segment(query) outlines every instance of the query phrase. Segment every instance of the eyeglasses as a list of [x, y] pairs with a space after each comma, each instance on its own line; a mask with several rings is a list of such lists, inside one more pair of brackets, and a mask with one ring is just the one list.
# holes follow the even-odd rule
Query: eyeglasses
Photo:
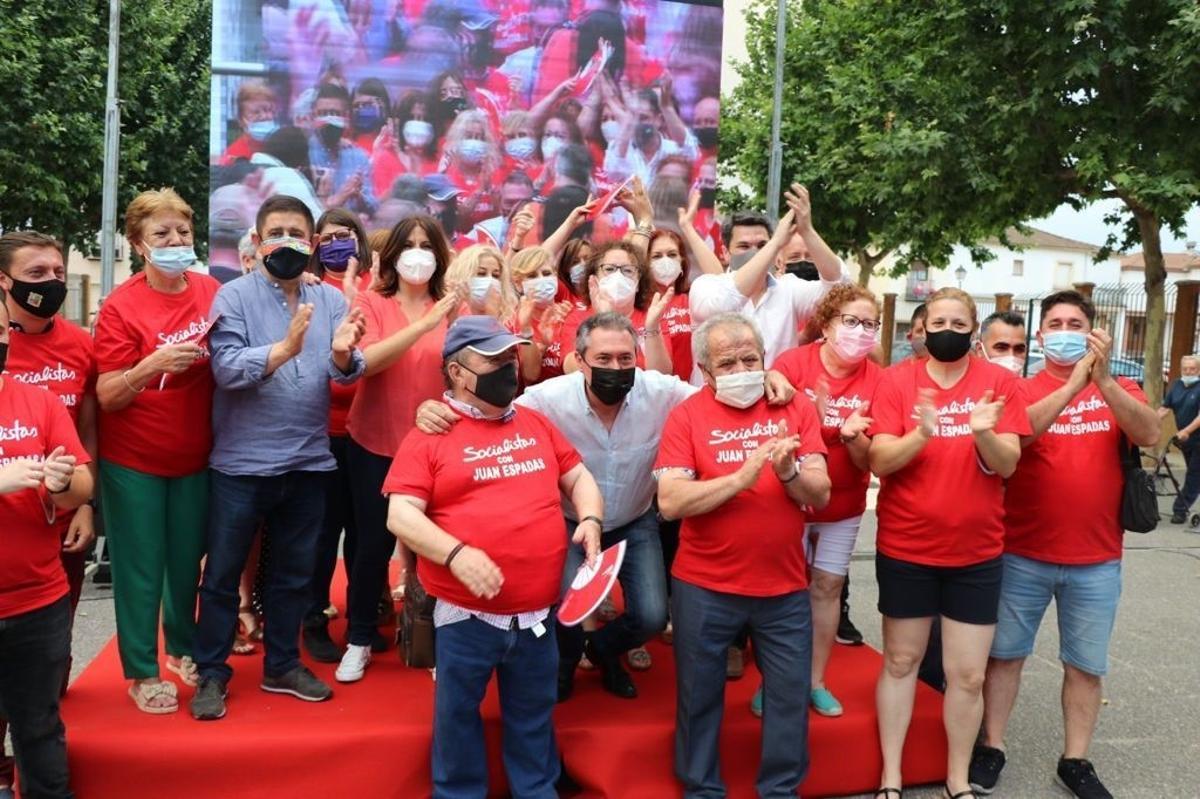
[[881, 326], [881, 322], [877, 320], [865, 320], [848, 314], [844, 314], [840, 316], [841, 325], [846, 328], [853, 329], [861, 325], [863, 329], [869, 332], [875, 332], [879, 330]]
[[636, 280], [639, 274], [636, 266], [628, 265], [603, 264], [598, 269], [598, 273], [604, 276], [609, 276], [618, 272], [630, 279]]
[[354, 237], [354, 233], [349, 230], [340, 230], [321, 235], [323, 240], [335, 240], [343, 241], [351, 239]]

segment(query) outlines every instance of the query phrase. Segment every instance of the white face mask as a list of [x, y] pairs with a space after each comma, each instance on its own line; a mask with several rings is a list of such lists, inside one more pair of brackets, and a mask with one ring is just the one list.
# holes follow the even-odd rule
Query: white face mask
[[984, 350], [984, 356], [986, 360], [1007, 370], [1015, 374], [1020, 375], [1023, 369], [1024, 363], [1022, 360], [1011, 354], [992, 358], [987, 355], [986, 350]]
[[759, 371], [740, 372], [715, 377], [715, 397], [718, 401], [735, 408], [744, 409], [753, 405], [765, 395], [765, 371]]
[[500, 282], [496, 278], [489, 276], [478, 276], [470, 279], [470, 297], [472, 304], [478, 307], [482, 307], [486, 302], [490, 293], [494, 290], [498, 294], [500, 291]]
[[402, 134], [405, 141], [409, 146], [418, 147], [423, 147], [427, 145], [432, 141], [434, 132], [432, 124], [423, 120], [412, 119], [405, 122], [402, 130]]
[[622, 273], [618, 272], [602, 278], [599, 282], [599, 288], [601, 292], [612, 304], [617, 309], [625, 309], [630, 307], [633, 303], [637, 288], [636, 282], [627, 277]]
[[606, 142], [611, 143], [617, 140], [620, 134], [622, 126], [620, 121], [613, 119], [601, 123], [601, 132]]
[[505, 145], [507, 154], [513, 157], [521, 160], [525, 160], [529, 158], [534, 154], [537, 144], [534, 138], [527, 136], [521, 136], [507, 141]]
[[586, 263], [580, 262], [570, 267], [569, 273], [572, 284], [577, 287], [582, 280], [586, 272]]
[[435, 271], [436, 263], [435, 257], [431, 251], [418, 248], [412, 248], [402, 252], [397, 261], [396, 270], [403, 281], [415, 285], [422, 285], [428, 282]]
[[542, 157], [547, 160], [552, 159], [561, 149], [565, 145], [565, 140], [554, 136], [547, 136], [542, 139], [541, 146]]
[[540, 305], [544, 305], [552, 302], [558, 291], [558, 279], [553, 276], [542, 276], [544, 277], [530, 278], [525, 280], [522, 287], [525, 296], [530, 298]]
[[663, 256], [651, 261], [650, 267], [657, 284], [666, 286], [674, 283], [682, 271], [682, 266], [679, 259]]
[[877, 342], [876, 335], [859, 326], [852, 329], [838, 327], [836, 335], [831, 345], [835, 352], [846, 361], [856, 363], [865, 359], [875, 347]]

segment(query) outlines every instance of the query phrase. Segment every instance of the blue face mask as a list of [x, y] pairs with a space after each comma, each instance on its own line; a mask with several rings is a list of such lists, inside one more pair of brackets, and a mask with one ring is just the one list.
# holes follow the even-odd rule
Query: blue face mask
[[1184, 385], [1189, 387], [1195, 384], [1199, 379], [1200, 381], [1200, 376], [1192, 375], [1184, 375], [1179, 378]]
[[189, 245], [187, 246], [163, 247], [151, 248], [149, 259], [153, 265], [162, 271], [174, 275], [181, 274], [197, 261], [193, 247]]
[[1068, 366], [1075, 364], [1086, 355], [1088, 349], [1086, 334], [1079, 332], [1066, 331], [1043, 334], [1043, 348], [1046, 358], [1057, 365]]
[[263, 141], [275, 132], [279, 127], [277, 123], [273, 120], [261, 120], [249, 123], [246, 129], [247, 134], [256, 141]]

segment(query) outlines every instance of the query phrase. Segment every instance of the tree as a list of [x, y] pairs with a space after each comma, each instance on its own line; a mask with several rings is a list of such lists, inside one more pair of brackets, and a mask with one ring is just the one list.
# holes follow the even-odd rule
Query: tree
[[[1124, 203], [1123, 236], [1110, 238], [1105, 249], [1144, 247], [1148, 298], [1146, 388], [1151, 397], [1160, 397], [1165, 273], [1159, 237], [1163, 224], [1177, 231], [1187, 210], [1200, 199], [1200, 137], [1196, 137], [1200, 65], [1200, 8], [1190, 0], [944, 1], [933, 5], [863, 0], [809, 0], [789, 39], [787, 97], [797, 99], [785, 109], [785, 173], [816, 182], [819, 219], [831, 242], [845, 251], [905, 247], [909, 256], [940, 265], [954, 243], [973, 244], [1029, 219], [1046, 215], [1063, 202], [1079, 208], [1100, 198], [1117, 197]], [[774, 21], [762, 6], [752, 18], [742, 83], [728, 100], [723, 140], [733, 143], [733, 170], [758, 190], [765, 181], [765, 143]]]
[[[6, 112], [0, 119], [0, 229], [32, 227], [59, 236], [68, 246], [90, 247], [100, 226], [105, 92], [107, 64], [108, 3], [101, 0], [65, 4], [56, 0], [0, 1], [0, 100]], [[207, 145], [211, 11], [211, 0], [178, 0], [123, 4], [120, 67], [122, 128], [118, 207], [123, 208], [136, 192], [148, 187], [174, 185], [191, 201], [199, 216], [196, 227], [199, 237], [207, 230]]]

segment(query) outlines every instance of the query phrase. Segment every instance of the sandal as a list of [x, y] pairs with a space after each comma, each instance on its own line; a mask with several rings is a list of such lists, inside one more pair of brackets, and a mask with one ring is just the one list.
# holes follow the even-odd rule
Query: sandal
[[254, 642], [261, 642], [263, 638], [263, 633], [261, 624], [258, 616], [252, 607], [248, 606], [239, 608], [238, 615], [239, 627], [244, 627], [246, 640]]
[[627, 651], [627, 657], [628, 663], [631, 669], [638, 671], [645, 671], [651, 668], [652, 662], [649, 652], [643, 647], [638, 647]]
[[155, 715], [174, 713], [179, 709], [176, 686], [172, 683], [166, 681], [152, 682], [140, 682], [136, 681], [129, 687], [129, 694], [139, 709], [145, 713]]
[[902, 797], [902, 790], [897, 788], [887, 787], [882, 787], [875, 792], [874, 797], [879, 797], [881, 796], [885, 799], [894, 794], [898, 797]]
[[195, 687], [198, 682], [198, 672], [196, 664], [191, 656], [184, 655], [178, 658], [172, 656], [168, 656], [166, 664], [167, 669], [180, 677], [182, 683], [190, 687]]
[[236, 636], [232, 649], [232, 654], [240, 656], [252, 655], [256, 652], [257, 648], [252, 637], [257, 628], [257, 619], [251, 609], [247, 608], [239, 610]]
[[670, 646], [673, 642], [673, 624], [669, 621], [660, 636], [662, 642]]
[[971, 787], [958, 793], [952, 793], [948, 785], [944, 785], [944, 795], [943, 799], [964, 799], [968, 797], [971, 799], [978, 799], [978, 796]]

